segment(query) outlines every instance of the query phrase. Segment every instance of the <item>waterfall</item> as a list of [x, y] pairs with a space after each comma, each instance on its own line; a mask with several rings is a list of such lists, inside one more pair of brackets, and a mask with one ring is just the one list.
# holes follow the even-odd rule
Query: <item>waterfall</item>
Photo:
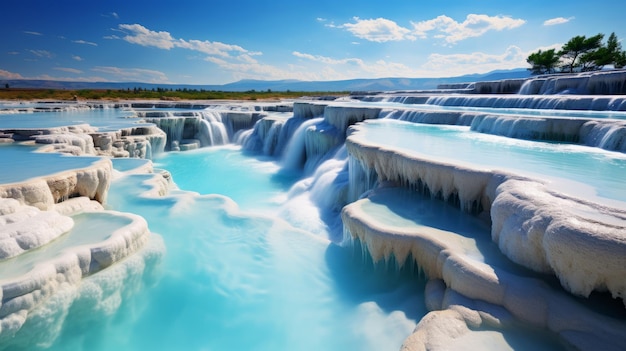
[[221, 112], [206, 110], [200, 113], [201, 119], [198, 130], [195, 137], [201, 141], [201, 146], [207, 146], [222, 145], [229, 142], [229, 135], [223, 122]]
[[275, 120], [271, 125], [263, 144], [263, 155], [274, 156], [277, 149], [282, 128], [285, 123], [285, 120]]
[[415, 123], [436, 124], [459, 125], [467, 126], [471, 124], [477, 113], [470, 113], [462, 111], [435, 111], [413, 110], [382, 110], [379, 118], [384, 118], [395, 119]]
[[616, 70], [613, 71], [586, 72], [572, 75], [570, 74], [558, 74], [531, 78], [525, 81], [518, 94], [530, 95], [535, 94], [576, 94], [599, 95], [617, 95], [626, 93], [626, 71], [622, 70]]
[[587, 121], [581, 128], [580, 134], [581, 134], [580, 140], [584, 145], [598, 147], [608, 150], [615, 151], [626, 152], [626, 123], [618, 123], [602, 121]]
[[264, 117], [255, 124], [253, 129], [242, 133], [242, 138], [236, 142], [243, 146], [244, 150], [255, 152], [262, 152], [263, 155], [269, 156], [273, 156], [277, 155], [279, 142], [282, 128], [288, 120], [284, 118]]
[[165, 132], [167, 137], [165, 145], [165, 151], [178, 151], [180, 150], [178, 146], [179, 142], [183, 139], [183, 135], [185, 124], [185, 119], [176, 117], [161, 117], [157, 118], [150, 118], [146, 119], [146, 122], [153, 123], [158, 127]]
[[306, 157], [305, 136], [308, 128], [324, 120], [320, 117], [307, 120], [300, 125], [294, 133], [287, 145], [286, 152], [282, 161], [283, 168], [287, 170], [302, 170], [304, 165], [307, 160]]
[[378, 183], [378, 176], [375, 171], [362, 165], [361, 161], [349, 154], [348, 162], [349, 174], [347, 201], [349, 203], [356, 201], [366, 192], [375, 188]]
[[426, 104], [440, 106], [459, 107], [517, 109], [565, 110], [608, 111], [626, 111], [626, 97], [622, 96], [565, 95], [522, 95], [512, 94], [510, 95], [435, 95], [431, 96], [427, 99]]
[[281, 217], [286, 218], [293, 223], [307, 223], [307, 227], [314, 233], [318, 234], [327, 233], [332, 242], [341, 242], [343, 227], [339, 213], [348, 202], [348, 189], [349, 179], [347, 162], [348, 158], [345, 144], [331, 152], [327, 153], [327, 156], [311, 176], [298, 181], [290, 190], [287, 201], [282, 205]]

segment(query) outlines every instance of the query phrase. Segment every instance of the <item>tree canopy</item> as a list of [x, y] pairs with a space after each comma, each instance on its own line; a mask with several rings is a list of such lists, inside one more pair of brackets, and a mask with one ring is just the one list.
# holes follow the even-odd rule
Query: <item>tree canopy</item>
[[554, 73], [558, 71], [565, 73], [571, 73], [581, 71], [592, 71], [599, 70], [608, 65], [612, 65], [616, 68], [623, 68], [626, 64], [626, 51], [622, 50], [621, 44], [614, 32], [610, 34], [606, 44], [601, 43], [605, 34], [598, 34], [587, 38], [586, 36], [576, 36], [570, 39], [558, 52], [554, 49], [550, 49], [545, 51], [539, 50], [529, 55], [527, 61], [532, 67], [528, 69], [534, 74], [541, 74]]

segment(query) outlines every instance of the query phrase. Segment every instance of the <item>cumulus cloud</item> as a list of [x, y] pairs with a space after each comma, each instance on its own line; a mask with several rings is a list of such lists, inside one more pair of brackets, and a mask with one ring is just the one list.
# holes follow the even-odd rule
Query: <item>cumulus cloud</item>
[[500, 31], [519, 27], [527, 22], [522, 19], [517, 19], [507, 16], [491, 16], [479, 14], [469, 14], [463, 22], [458, 22], [448, 16], [442, 15], [430, 20], [418, 22], [412, 22], [415, 35], [424, 38], [428, 37], [428, 33], [435, 32], [435, 37], [443, 38], [448, 44], [453, 44], [459, 41], [474, 37], [479, 37], [490, 31]]
[[15, 73], [0, 69], [0, 77], [4, 79], [23, 79], [23, 75], [22, 77], [19, 73]]
[[76, 61], [83, 61], [83, 58], [77, 55], [72, 55], [72, 59]]
[[155, 47], [168, 50], [174, 48], [174, 39], [168, 32], [160, 31], [159, 32], [150, 30], [143, 26], [138, 24], [119, 24], [120, 29], [130, 32], [122, 38], [127, 42], [149, 47]]
[[[153, 31], [139, 24], [121, 24], [117, 30], [121, 31], [125, 34], [120, 38], [128, 42], [148, 47], [154, 47], [166, 50], [170, 50], [176, 48], [189, 50], [206, 55], [204, 60], [219, 66], [222, 70], [231, 71], [235, 77], [247, 78], [270, 79], [279, 79], [288, 78], [293, 73], [281, 68], [263, 64], [258, 62], [254, 57], [262, 55], [262, 52], [248, 50], [238, 45], [230, 44], [214, 41], [191, 39], [175, 38], [169, 32], [161, 31]], [[114, 39], [120, 37], [116, 35], [107, 38]]]
[[413, 41], [419, 38], [425, 39], [431, 37], [444, 40], [447, 44], [454, 44], [459, 41], [474, 37], [479, 37], [490, 31], [499, 31], [516, 28], [527, 22], [522, 19], [517, 19], [507, 16], [490, 16], [482, 14], [468, 14], [463, 22], [459, 22], [450, 17], [443, 15], [428, 20], [417, 22], [411, 22], [412, 28], [407, 28], [399, 25], [395, 22], [386, 18], [366, 19], [354, 18], [354, 23], [346, 23], [340, 26], [331, 26], [335, 28], [343, 28], [359, 38], [375, 42], [383, 42], [409, 40]]
[[566, 18], [562, 17], [557, 17], [555, 18], [549, 19], [545, 21], [544, 21], [543, 25], [546, 26], [550, 26], [564, 24], [569, 22], [575, 18], [573, 17]]
[[325, 78], [331, 80], [361, 78], [417, 77], [445, 77], [463, 75], [469, 72], [476, 73], [483, 73], [499, 69], [513, 69], [525, 66], [528, 53], [522, 51], [518, 46], [510, 46], [499, 54], [490, 54], [482, 52], [476, 52], [464, 54], [433, 54], [429, 56], [426, 62], [420, 65], [410, 65], [389, 60], [382, 60], [368, 61], [357, 58], [345, 58], [341, 59], [299, 52], [292, 53], [295, 57], [317, 63], [320, 67], [315, 68], [316, 79], [321, 80]]
[[219, 42], [215, 42], [195, 40], [191, 40], [187, 41], [182, 39], [178, 39], [178, 40], [174, 42], [174, 46], [200, 52], [208, 55], [228, 57], [234, 52], [237, 53], [248, 53], [248, 51], [239, 46], [226, 44]]
[[211, 56], [231, 57], [243, 54], [252, 55], [259, 55], [262, 53], [256, 52], [251, 52], [237, 45], [227, 44], [219, 42], [204, 41], [192, 39], [188, 40], [184, 39], [175, 39], [169, 32], [161, 31], [154, 31], [138, 24], [120, 24], [119, 28], [124, 31], [126, 35], [122, 39], [131, 43], [149, 47], [154, 47], [167, 50], [175, 48], [181, 48], [199, 52]]
[[355, 16], [354, 23], [347, 23], [341, 26], [357, 37], [366, 40], [376, 42], [398, 41], [405, 40], [416, 40], [415, 36], [412, 34], [410, 29], [402, 27], [395, 22], [385, 18], [369, 19], [361, 19]]

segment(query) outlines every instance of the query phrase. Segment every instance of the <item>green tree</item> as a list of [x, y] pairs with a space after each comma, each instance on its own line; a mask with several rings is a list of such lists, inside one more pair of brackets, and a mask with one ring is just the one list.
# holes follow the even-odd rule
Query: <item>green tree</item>
[[588, 52], [580, 56], [580, 62], [581, 70], [584, 71], [600, 70], [607, 65], [614, 64], [622, 50], [619, 42], [615, 33], [611, 33], [606, 44], [594, 51]]
[[[575, 36], [566, 43], [558, 53], [564, 62], [562, 66], [563, 70], [570, 73], [573, 73], [575, 69], [589, 63], [592, 59], [595, 51], [602, 47], [602, 40], [604, 36], [603, 34], [598, 34], [592, 37], [588, 38], [584, 36]], [[581, 57], [583, 57], [583, 62], [581, 63]]]
[[608, 52], [607, 54], [609, 59], [604, 61], [604, 65], [613, 64], [615, 68], [622, 68], [626, 63], [626, 52], [622, 48], [621, 44], [618, 39], [614, 31], [609, 37], [607, 41], [606, 48]]
[[528, 69], [534, 74], [543, 74], [554, 73], [559, 61], [559, 56], [557, 56], [555, 49], [551, 49], [544, 51], [540, 50], [534, 53], [531, 53], [526, 60], [532, 67]]
[[626, 51], [620, 51], [616, 56], [614, 63], [615, 68], [622, 68], [626, 66]]

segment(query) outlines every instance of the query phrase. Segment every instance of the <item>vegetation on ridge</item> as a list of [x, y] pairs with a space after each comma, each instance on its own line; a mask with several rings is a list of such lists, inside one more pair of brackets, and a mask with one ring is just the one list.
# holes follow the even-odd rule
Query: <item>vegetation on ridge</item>
[[7, 86], [5, 89], [0, 89], [0, 100], [40, 100], [44, 99], [63, 100], [136, 100], [140, 99], [153, 100], [157, 99], [170, 101], [185, 100], [264, 100], [298, 98], [304, 96], [339, 96], [348, 95], [348, 92], [308, 92], [286, 91], [274, 91], [270, 90], [262, 91], [257, 91], [253, 90], [242, 92], [218, 91], [212, 91], [192, 89], [181, 89], [175, 90], [159, 88], [149, 90], [140, 88], [128, 89], [102, 89], [104, 90], [94, 89], [68, 90], [62, 89], [14, 89]]
[[570, 39], [558, 52], [554, 49], [542, 50], [532, 53], [528, 56], [527, 61], [532, 67], [528, 69], [534, 74], [567, 73], [594, 71], [599, 70], [608, 65], [612, 65], [616, 68], [623, 68], [626, 64], [626, 51], [622, 50], [621, 44], [614, 32], [610, 34], [606, 44], [601, 43], [605, 34], [598, 34], [588, 38], [584, 36], [576, 36]]

